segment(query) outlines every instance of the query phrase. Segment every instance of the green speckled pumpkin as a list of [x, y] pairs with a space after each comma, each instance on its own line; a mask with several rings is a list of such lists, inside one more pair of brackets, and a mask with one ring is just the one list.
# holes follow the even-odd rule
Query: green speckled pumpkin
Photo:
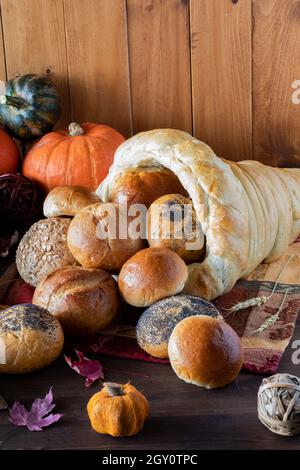
[[53, 127], [59, 118], [61, 111], [60, 99], [56, 88], [49, 77], [27, 74], [8, 81], [5, 88], [5, 94], [0, 97], [0, 123], [9, 133], [15, 137], [25, 141], [34, 140], [51, 131]]

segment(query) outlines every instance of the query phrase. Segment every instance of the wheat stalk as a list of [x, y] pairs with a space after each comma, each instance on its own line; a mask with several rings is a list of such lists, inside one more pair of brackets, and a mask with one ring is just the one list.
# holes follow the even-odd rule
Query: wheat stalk
[[260, 306], [268, 302], [275, 292], [276, 289], [279, 282], [280, 277], [284, 272], [287, 266], [291, 260], [295, 255], [293, 253], [288, 259], [287, 261], [279, 273], [275, 282], [274, 286], [270, 295], [266, 296], [261, 296], [248, 299], [245, 301], [240, 302], [236, 304], [229, 309], [221, 309], [228, 312], [226, 316], [227, 316], [232, 313], [245, 309], [249, 307], [258, 306]]
[[259, 334], [261, 333], [276, 323], [283, 308], [284, 303], [288, 293], [289, 289], [287, 289], [276, 314], [274, 314], [265, 320], [265, 322], [257, 329], [253, 331], [250, 335], [251, 336], [257, 333]]

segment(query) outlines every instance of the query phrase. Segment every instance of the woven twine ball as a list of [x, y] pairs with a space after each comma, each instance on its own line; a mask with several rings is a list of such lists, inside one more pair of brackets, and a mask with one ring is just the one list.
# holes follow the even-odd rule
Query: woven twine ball
[[300, 378], [289, 374], [276, 374], [263, 380], [258, 392], [258, 416], [261, 422], [273, 432], [285, 436], [292, 436], [300, 433]]
[[33, 223], [41, 217], [44, 197], [43, 191], [31, 181], [19, 173], [12, 173], [0, 175], [0, 219], [2, 223], [1, 230], [2, 231], [6, 229], [9, 234], [14, 230], [23, 231], [27, 230]]

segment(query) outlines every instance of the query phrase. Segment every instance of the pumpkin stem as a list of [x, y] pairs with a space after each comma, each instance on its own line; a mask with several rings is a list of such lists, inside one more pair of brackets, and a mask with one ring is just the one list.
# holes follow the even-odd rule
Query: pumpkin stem
[[104, 386], [112, 397], [122, 396], [125, 395], [122, 385], [120, 384], [109, 382], [104, 382]]
[[71, 122], [68, 127], [70, 137], [71, 136], [76, 136], [83, 135], [85, 133], [83, 129], [78, 123], [74, 122]]
[[15, 96], [5, 95], [1, 95], [0, 99], [0, 103], [4, 105], [12, 106], [18, 109], [22, 107], [24, 105], [25, 101], [23, 98]]

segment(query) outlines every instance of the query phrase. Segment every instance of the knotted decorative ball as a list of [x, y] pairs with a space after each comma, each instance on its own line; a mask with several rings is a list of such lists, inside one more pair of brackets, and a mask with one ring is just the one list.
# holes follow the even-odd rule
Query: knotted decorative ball
[[11, 234], [15, 229], [21, 232], [27, 230], [32, 223], [41, 218], [42, 212], [42, 206], [44, 198], [43, 192], [31, 181], [19, 173], [12, 173], [8, 174], [4, 174], [0, 176], [0, 219], [2, 223], [1, 232], [5, 231], [6, 234]]
[[300, 378], [289, 374], [276, 374], [263, 380], [258, 392], [258, 416], [261, 422], [274, 433], [286, 436], [292, 436], [300, 433]]

